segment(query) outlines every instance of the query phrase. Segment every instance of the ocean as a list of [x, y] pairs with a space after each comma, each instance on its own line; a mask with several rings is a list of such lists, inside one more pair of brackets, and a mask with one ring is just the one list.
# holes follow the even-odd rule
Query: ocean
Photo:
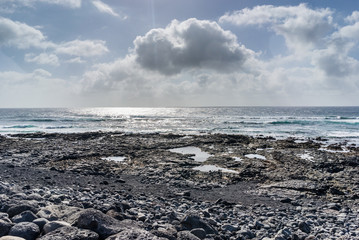
[[50, 109], [0, 109], [0, 134], [43, 132], [51, 133], [56, 132], [65, 133], [95, 131], [118, 131], [132, 133], [167, 133], [190, 134], [206, 134], [210, 133], [241, 134], [253, 136], [271, 136], [277, 138], [293, 137], [302, 139], [322, 137], [337, 142], [347, 142], [359, 145], [359, 107], [202, 107], [196, 108], [72, 108], [66, 109], [62, 108]]

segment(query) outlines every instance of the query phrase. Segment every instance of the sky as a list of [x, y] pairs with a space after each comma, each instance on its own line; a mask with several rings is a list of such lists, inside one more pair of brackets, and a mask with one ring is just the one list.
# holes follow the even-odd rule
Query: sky
[[0, 107], [163, 107], [186, 106], [359, 106], [359, 0], [316, 0], [305, 2], [301, 1], [259, 0], [183, 0], [179, 1], [159, 0], [0, 0]]

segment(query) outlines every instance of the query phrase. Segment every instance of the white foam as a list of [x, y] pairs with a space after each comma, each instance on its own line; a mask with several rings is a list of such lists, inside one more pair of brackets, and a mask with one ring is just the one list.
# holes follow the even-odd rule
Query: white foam
[[230, 173], [234, 173], [238, 174], [238, 172], [233, 170], [228, 169], [219, 167], [214, 165], [201, 165], [203, 166], [199, 166], [192, 169], [195, 170], [197, 170], [203, 172], [220, 171]]
[[199, 162], [203, 162], [207, 160], [211, 155], [207, 153], [202, 151], [200, 148], [196, 147], [188, 146], [190, 147], [186, 147], [170, 149], [168, 150], [175, 153], [186, 154], [191, 154], [196, 155], [193, 157], [195, 161]]
[[266, 157], [262, 155], [256, 154], [248, 154], [244, 156], [251, 159], [257, 159], [266, 160]]
[[105, 160], [118, 162], [122, 162], [124, 161], [126, 157], [120, 156], [112, 156], [108, 157], [104, 157], [100, 159]]

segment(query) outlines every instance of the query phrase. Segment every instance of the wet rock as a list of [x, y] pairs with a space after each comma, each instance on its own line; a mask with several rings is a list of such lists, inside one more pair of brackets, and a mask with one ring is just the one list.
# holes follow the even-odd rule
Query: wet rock
[[75, 227], [67, 226], [56, 229], [38, 239], [41, 240], [98, 240], [100, 236], [96, 233], [92, 231], [84, 229], [80, 229]]
[[9, 235], [14, 236], [21, 237], [27, 240], [35, 240], [40, 233], [40, 229], [39, 228], [35, 223], [27, 222], [22, 222], [15, 225], [10, 229], [9, 234]]
[[182, 219], [181, 223], [186, 229], [191, 230], [197, 228], [202, 228], [206, 233], [207, 234], [218, 234], [217, 230], [216, 230], [209, 224], [198, 216], [194, 215], [187, 215]]

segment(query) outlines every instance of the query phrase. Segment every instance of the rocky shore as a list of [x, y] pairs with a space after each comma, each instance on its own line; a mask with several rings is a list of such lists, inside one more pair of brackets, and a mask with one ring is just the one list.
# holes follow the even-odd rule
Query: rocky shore
[[[359, 147], [345, 143], [330, 144], [326, 139], [293, 139], [277, 140], [273, 138], [214, 134], [200, 135], [136, 134], [94, 132], [92, 133], [52, 134], [38, 133], [20, 134], [0, 137], [0, 240], [7, 239], [47, 240], [54, 239], [92, 240], [99, 239], [189, 239], [274, 239], [278, 240], [293, 239], [359, 239]], [[205, 152], [209, 157], [199, 162], [195, 155], [177, 152], [182, 148]], [[222, 169], [219, 171], [206, 171], [209, 167]]]

